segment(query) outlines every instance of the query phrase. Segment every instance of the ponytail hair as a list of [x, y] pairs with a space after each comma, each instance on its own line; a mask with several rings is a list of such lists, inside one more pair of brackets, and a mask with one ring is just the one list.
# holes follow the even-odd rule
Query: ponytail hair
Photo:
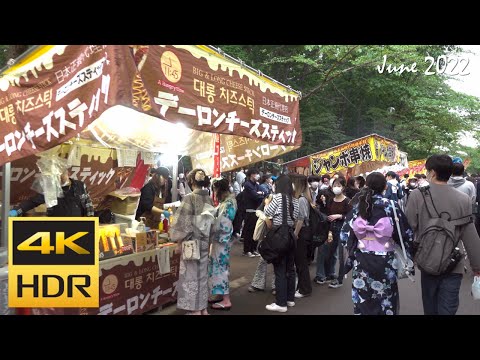
[[373, 196], [375, 195], [382, 194], [387, 184], [385, 177], [381, 173], [377, 172], [373, 172], [367, 176], [366, 181], [365, 187], [360, 190], [359, 197], [359, 213], [362, 218], [366, 220], [370, 218], [372, 214], [373, 204]]

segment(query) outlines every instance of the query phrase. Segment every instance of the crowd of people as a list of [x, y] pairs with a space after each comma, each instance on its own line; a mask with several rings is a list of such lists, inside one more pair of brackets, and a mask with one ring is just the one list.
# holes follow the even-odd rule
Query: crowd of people
[[[262, 174], [255, 168], [237, 172], [233, 184], [222, 178], [211, 182], [201, 169], [192, 170], [187, 177], [187, 185], [194, 191], [183, 198], [172, 238], [179, 243], [178, 252], [182, 251], [181, 243], [192, 238], [200, 240], [200, 256], [198, 260], [181, 259], [178, 292], [178, 307], [192, 314], [207, 314], [208, 303], [212, 309], [229, 310], [232, 306], [229, 288], [230, 250], [235, 239], [243, 239], [243, 256], [259, 259], [248, 289], [250, 293], [265, 291], [267, 286], [267, 269], [270, 264], [259, 255], [259, 244], [272, 229], [287, 225], [293, 234], [296, 243], [272, 263], [274, 276], [271, 281], [275, 302], [265, 306], [268, 311], [285, 312], [301, 299], [312, 295], [317, 285], [327, 285], [334, 289], [342, 287], [345, 276], [351, 272], [353, 313], [359, 315], [399, 314], [398, 274], [402, 264], [397, 255], [397, 249], [404, 249], [407, 259], [415, 262], [417, 271], [421, 272], [422, 300], [425, 314], [455, 314], [458, 308], [460, 284], [466, 270], [465, 259], [469, 260], [471, 269], [476, 276], [480, 276], [480, 240], [478, 233], [477, 197], [479, 181], [467, 176], [462, 161], [447, 155], [432, 155], [426, 162], [427, 174], [406, 175], [401, 178], [394, 172], [383, 174], [374, 171], [366, 176], [346, 177], [341, 173], [319, 176], [306, 176], [294, 173], [277, 176]], [[211, 222], [210, 234], [199, 232], [195, 222], [204, 209], [204, 204], [213, 204], [208, 192], [213, 191], [219, 202]], [[443, 242], [441, 252], [434, 249], [431, 244], [434, 238]], [[311, 280], [309, 266], [316, 261], [315, 276]], [[442, 264], [447, 260], [455, 263], [447, 269]], [[320, 214], [321, 226], [315, 225]], [[455, 251], [460, 255], [454, 259]]]
[[[431, 155], [425, 163], [427, 174], [404, 175], [402, 179], [394, 172], [372, 172], [366, 176], [346, 177], [340, 172], [333, 175], [309, 176], [293, 173], [276, 176], [261, 173], [255, 168], [237, 172], [233, 183], [222, 177], [210, 179], [203, 169], [194, 169], [185, 177], [181, 174], [177, 185], [182, 202], [175, 215], [176, 221], [171, 232], [171, 240], [177, 243], [176, 252], [181, 254], [179, 272], [177, 307], [193, 315], [209, 315], [208, 309], [230, 310], [232, 306], [229, 277], [232, 245], [235, 239], [243, 239], [243, 256], [259, 259], [248, 289], [250, 293], [266, 291], [268, 266], [272, 263], [274, 275], [271, 280], [275, 302], [266, 305], [266, 310], [285, 313], [298, 300], [313, 295], [316, 285], [327, 285], [334, 290], [342, 287], [345, 276], [351, 271], [353, 314], [399, 314], [398, 276], [403, 263], [398, 254], [400, 248], [420, 272], [424, 314], [430, 315], [453, 315], [458, 311], [461, 280], [467, 271], [466, 258], [475, 277], [480, 275], [480, 250], [478, 200], [480, 177], [476, 174], [468, 177], [462, 159], [445, 155]], [[56, 159], [42, 159], [40, 164], [55, 169], [55, 175], [42, 177], [38, 183], [39, 193], [10, 210], [10, 216], [20, 216], [37, 205], [46, 203], [48, 216], [95, 216], [85, 183], [70, 178], [66, 162]], [[163, 212], [163, 204], [172, 200], [171, 188], [172, 182], [168, 169], [160, 167], [151, 170], [151, 177], [142, 189], [136, 218], [145, 217], [147, 226], [154, 226]], [[288, 228], [295, 243], [269, 263], [260, 255], [262, 242], [276, 229], [283, 226]], [[315, 277], [310, 278], [310, 265], [316, 261]], [[408, 269], [413, 276], [416, 269]]]

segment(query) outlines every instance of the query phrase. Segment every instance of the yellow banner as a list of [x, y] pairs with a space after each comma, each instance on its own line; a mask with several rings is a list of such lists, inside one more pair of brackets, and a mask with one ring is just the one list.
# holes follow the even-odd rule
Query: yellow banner
[[380, 137], [374, 136], [370, 136], [344, 144], [335, 148], [325, 151], [315, 155], [311, 156], [311, 170], [313, 175], [321, 175], [345, 170], [348, 168], [354, 167], [368, 161], [377, 161], [394, 163], [399, 161], [399, 153], [397, 144]]

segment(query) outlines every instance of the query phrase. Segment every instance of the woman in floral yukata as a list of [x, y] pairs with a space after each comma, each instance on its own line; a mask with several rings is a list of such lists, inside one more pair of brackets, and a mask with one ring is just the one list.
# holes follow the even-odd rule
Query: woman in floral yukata
[[208, 275], [209, 273], [209, 288], [211, 296], [209, 302], [212, 303], [211, 308], [217, 310], [230, 310], [232, 305], [230, 300], [229, 287], [230, 253], [232, 244], [233, 222], [237, 209], [237, 205], [234, 195], [230, 193], [228, 180], [224, 179], [213, 181], [212, 188], [216, 197], [219, 201], [219, 205], [217, 208], [216, 224], [212, 236], [212, 247], [209, 262]]
[[[393, 315], [398, 314], [399, 306], [399, 296], [397, 280], [397, 262], [394, 255], [395, 244], [400, 244], [391, 201], [381, 195], [388, 185], [385, 178], [381, 173], [375, 172], [367, 176], [366, 185], [359, 194], [359, 200], [348, 215], [339, 237], [344, 245], [348, 241], [349, 256], [346, 263], [345, 274], [353, 267], [352, 297], [355, 315]], [[412, 259], [413, 233], [404, 214], [395, 202], [396, 211], [399, 221], [403, 240], [408, 256]]]

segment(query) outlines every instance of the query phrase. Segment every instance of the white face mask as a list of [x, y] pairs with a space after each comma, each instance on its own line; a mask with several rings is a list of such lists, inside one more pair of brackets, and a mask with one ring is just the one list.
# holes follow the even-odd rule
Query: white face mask
[[254, 177], [254, 178], [257, 182], [260, 178], [260, 175], [258, 174], [257, 173]]
[[311, 188], [315, 190], [318, 188], [319, 183], [317, 182], [312, 182], [311, 184]]
[[320, 188], [320, 190], [324, 190], [329, 188], [329, 186], [325, 184], [322, 184]]
[[342, 193], [342, 187], [333, 187], [333, 193], [336, 195], [338, 195]]

